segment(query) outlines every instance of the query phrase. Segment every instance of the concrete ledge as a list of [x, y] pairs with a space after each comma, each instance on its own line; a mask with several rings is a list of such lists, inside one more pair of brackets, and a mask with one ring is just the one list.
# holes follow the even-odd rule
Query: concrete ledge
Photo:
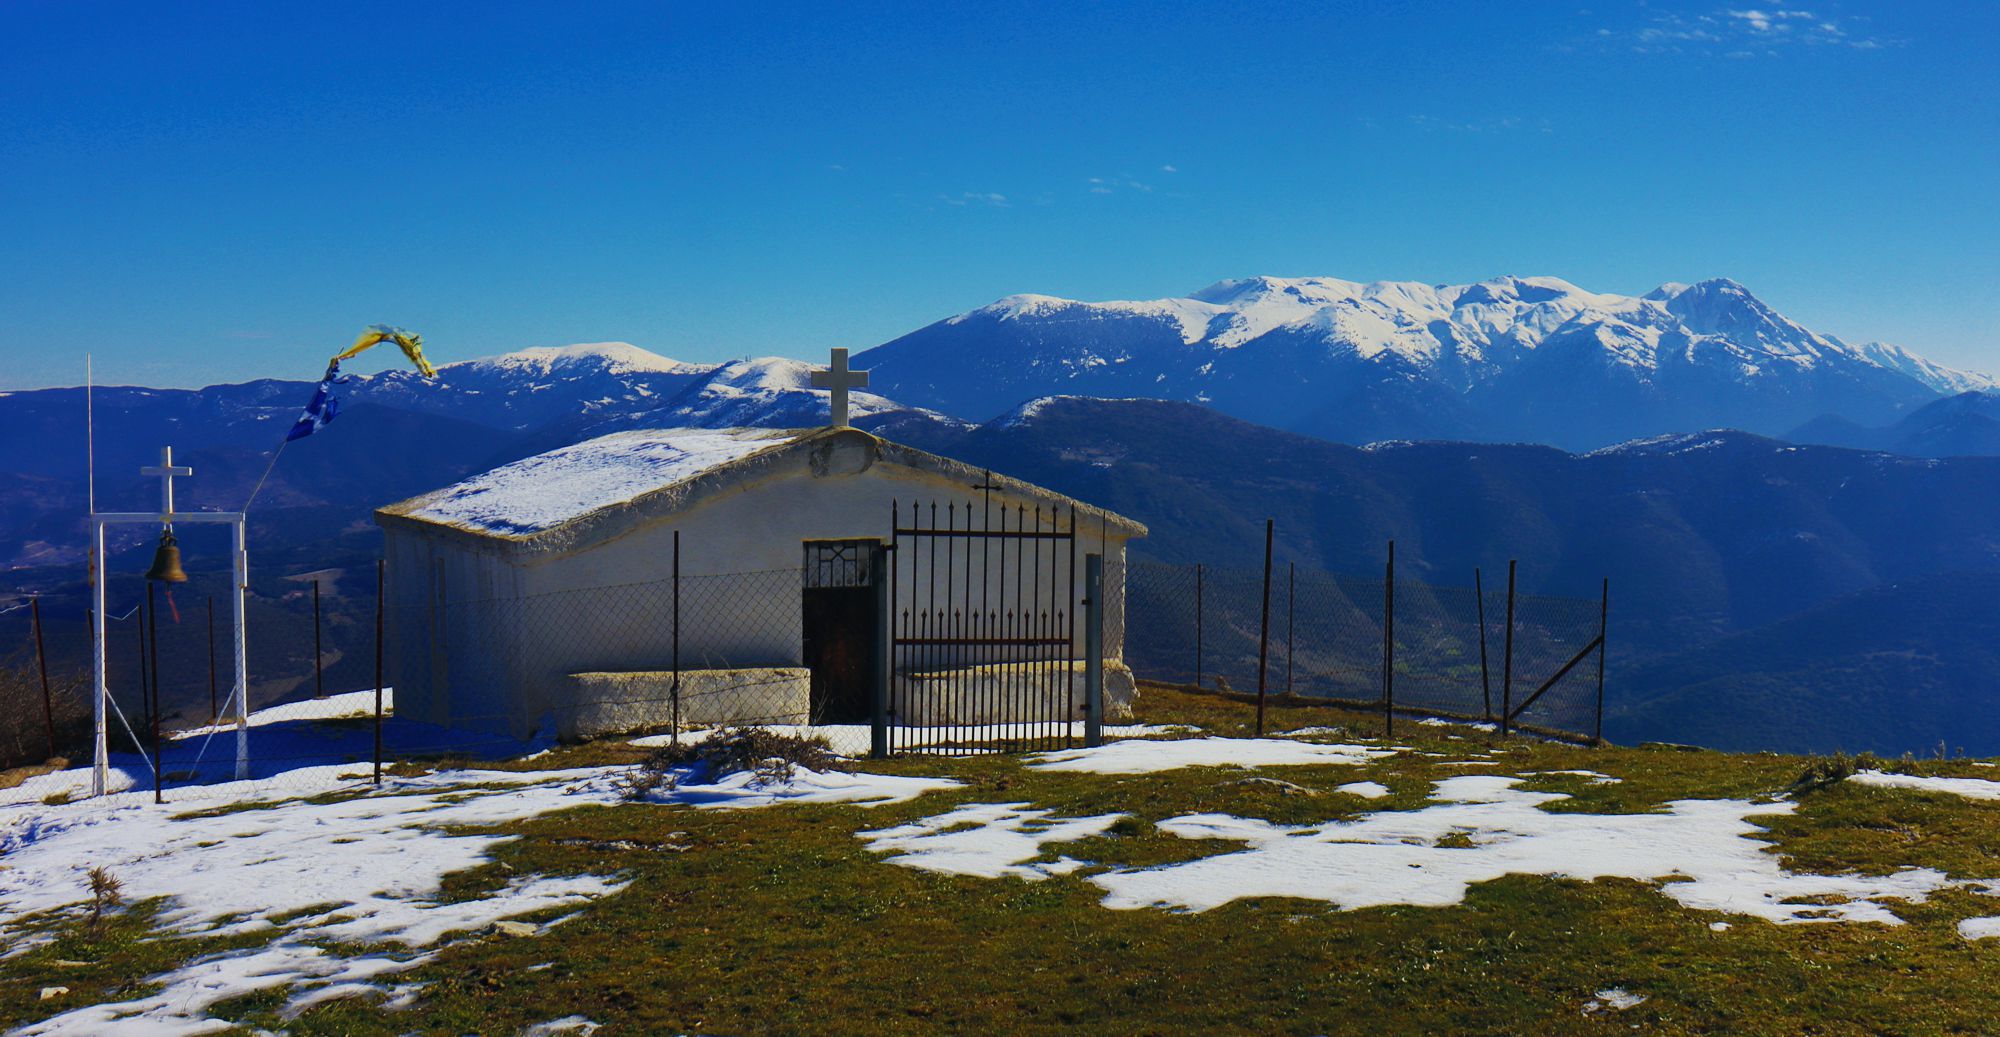
[[[989, 665], [930, 671], [900, 673], [896, 687], [898, 723], [906, 725], [981, 724], [1039, 720], [1084, 720], [1084, 662], [1077, 660], [1066, 663], [1036, 664], [1036, 668], [1067, 669], [1070, 675], [1067, 690], [1043, 675], [1042, 683], [1055, 683], [1057, 687], [1042, 689], [1039, 702], [1032, 696], [1024, 705], [1017, 681], [1023, 680], [1020, 666]], [[1136, 695], [1136, 679], [1123, 661], [1105, 660], [1104, 690], [1106, 722], [1129, 720]]]
[[[807, 724], [810, 710], [810, 671], [798, 667], [680, 670], [680, 719], [683, 726], [715, 726], [727, 724]], [[558, 710], [558, 733], [561, 738], [576, 739], [666, 727], [672, 723], [675, 674], [671, 671], [630, 671], [568, 674], [571, 708]]]

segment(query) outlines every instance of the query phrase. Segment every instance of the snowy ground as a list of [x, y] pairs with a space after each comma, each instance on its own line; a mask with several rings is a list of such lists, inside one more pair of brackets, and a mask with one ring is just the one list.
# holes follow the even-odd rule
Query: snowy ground
[[[236, 781], [236, 729], [233, 722], [168, 733], [160, 752], [166, 799], [171, 802], [228, 802], [246, 798], [284, 797], [354, 785], [372, 773], [375, 695], [372, 689], [280, 704], [249, 713], [247, 737], [250, 778]], [[383, 750], [388, 759], [446, 752], [476, 759], [504, 759], [547, 746], [549, 739], [526, 741], [451, 729], [390, 716], [383, 723]], [[77, 799], [90, 795], [92, 774], [86, 766], [32, 777], [12, 789], [0, 789], [0, 818], [10, 805], [40, 803], [49, 797]], [[114, 749], [131, 743], [114, 718], [107, 791], [150, 800], [154, 781], [152, 760], [145, 754]], [[393, 690], [384, 688], [384, 709], [393, 709]]]
[[[1081, 723], [1023, 723], [901, 728], [895, 734], [895, 744], [903, 749], [954, 744], [997, 744], [1013, 740], [1054, 738], [1065, 736], [1080, 743], [1085, 737], [1085, 725]], [[869, 754], [872, 744], [869, 724], [831, 724], [827, 725], [761, 725], [764, 729], [792, 737], [824, 739], [834, 752], [856, 758]], [[1183, 725], [1138, 725], [1106, 725], [1103, 734], [1108, 739], [1153, 738], [1191, 733], [1196, 729]], [[676, 741], [671, 733], [634, 738], [628, 743], [640, 747], [661, 747]], [[678, 741], [693, 744], [719, 733], [719, 729], [705, 728], [682, 732]]]
[[[135, 793], [44, 804], [50, 793], [87, 789], [87, 768], [40, 776], [4, 793], [0, 805], [0, 962], [48, 939], [25, 921], [79, 910], [88, 897], [88, 868], [101, 865], [120, 881], [129, 902], [160, 901], [160, 929], [175, 935], [269, 936], [259, 947], [209, 956], [154, 979], [159, 989], [131, 1000], [73, 1008], [16, 1032], [27, 1034], [195, 1034], [225, 1027], [206, 1012], [220, 1001], [264, 990], [283, 990], [289, 1015], [331, 998], [366, 998], [393, 1005], [415, 993], [393, 981], [456, 939], [475, 939], [512, 918], [572, 910], [619, 891], [625, 883], [618, 875], [517, 876], [477, 897], [443, 902], [437, 898], [446, 876], [480, 866], [511, 836], [467, 833], [561, 809], [626, 802], [623, 767], [523, 772], [465, 770], [387, 779], [379, 789], [357, 782], [353, 765], [308, 765], [209, 787], [194, 812]], [[801, 771], [784, 783], [762, 783], [746, 772], [705, 784], [692, 772], [673, 790], [648, 793], [647, 801], [735, 809], [810, 803], [884, 804], [958, 786], [950, 779]], [[310, 738], [286, 727], [309, 721], [268, 713], [252, 719], [266, 747]], [[305, 705], [311, 721], [343, 716], [361, 703], [329, 700]], [[173, 743], [190, 758], [206, 732], [192, 732]], [[326, 801], [298, 797], [346, 788], [358, 794]], [[217, 800], [258, 806], [216, 812]], [[515, 930], [530, 933], [563, 920], [558, 917]]]
[[[1933, 869], [1908, 869], [1884, 876], [1800, 874], [1785, 870], [1749, 817], [1791, 813], [1794, 803], [1729, 800], [1678, 800], [1661, 813], [1603, 814], [1545, 811], [1542, 807], [1570, 796], [1519, 789], [1520, 778], [1481, 775], [1449, 778], [1434, 784], [1433, 805], [1415, 811], [1382, 811], [1317, 825], [1285, 826], [1223, 814], [1189, 815], [1162, 821], [1159, 830], [1183, 838], [1244, 843], [1243, 850], [1152, 868], [1105, 871], [1088, 879], [1105, 891], [1105, 907], [1205, 911], [1245, 897], [1291, 897], [1324, 901], [1344, 910], [1397, 904], [1445, 906], [1461, 903], [1470, 885], [1515, 873], [1593, 880], [1613, 877], [1659, 881], [1662, 892], [1685, 906], [1789, 923], [1838, 921], [1901, 924], [1887, 901], [1920, 902], [1936, 890], [1964, 885]], [[892, 853], [890, 863], [951, 874], [1040, 878], [1082, 867], [1067, 858], [1037, 864], [1045, 846], [1103, 833], [1120, 815], [1064, 819], [1021, 803], [969, 805], [895, 829], [857, 833], [873, 849]], [[1341, 790], [1376, 795], [1355, 785]]]
[[1111, 742], [1099, 747], [1052, 751], [1029, 756], [1027, 766], [1036, 770], [1115, 774], [1137, 774], [1197, 766], [1227, 766], [1250, 767], [1311, 764], [1359, 764], [1394, 754], [1393, 750], [1347, 744], [1326, 744], [1277, 739], [1243, 739], [1208, 737], [1173, 740], [1132, 740]]
[[1852, 783], [1882, 788], [1944, 793], [1977, 800], [2000, 800], [2000, 781], [1982, 779], [1935, 777], [1887, 773], [1879, 771], [1862, 771], [1846, 779]]
[[[559, 810], [631, 803], [626, 767], [533, 771], [461, 770], [387, 779], [379, 790], [358, 782], [353, 764], [314, 762], [308, 748], [345, 744], [323, 722], [373, 710], [372, 691], [259, 714], [253, 734], [265, 747], [292, 746], [294, 769], [210, 787], [201, 802], [160, 808], [140, 793], [44, 803], [88, 778], [87, 769], [43, 776], [0, 794], [0, 963], [48, 940], [39, 920], [81, 912], [93, 864], [122, 880], [128, 901], [158, 903], [157, 926], [169, 935], [251, 938], [251, 947], [204, 956], [137, 986], [128, 1000], [89, 1005], [50, 1003], [50, 1017], [15, 1031], [24, 1034], [200, 1034], [230, 1026], [208, 1014], [217, 1003], [261, 991], [280, 994], [287, 1017], [328, 1000], [356, 998], [393, 1008], [423, 996], [403, 975], [457, 942], [536, 935], [626, 888], [622, 874], [511, 874], [472, 896], [441, 897], [447, 877], [483, 866], [512, 838], [498, 827]], [[1637, 814], [1548, 810], [1571, 796], [1523, 787], [1538, 776], [1609, 785], [1620, 779], [1591, 769], [1517, 770], [1502, 750], [1478, 760], [1434, 760], [1409, 746], [1246, 738], [1137, 738], [1021, 757], [1024, 775], [1157, 775], [1192, 768], [1369, 768], [1393, 757], [1429, 768], [1468, 763], [1513, 773], [1455, 774], [1430, 782], [1427, 801], [1413, 809], [1378, 780], [1323, 783], [1324, 820], [1289, 825], [1224, 813], [1183, 813], [1153, 826], [1166, 837], [1234, 843], [1237, 848], [1146, 868], [1081, 860], [1068, 845], [1122, 831], [1123, 812], [1063, 816], [1016, 788], [1005, 802], [959, 802], [916, 819], [855, 831], [858, 841], [886, 864], [952, 876], [1037, 882], [1077, 874], [1108, 909], [1204, 912], [1244, 898], [1283, 897], [1321, 901], [1336, 911], [1388, 905], [1460, 905], [1472, 885], [1511, 875], [1640, 880], [1684, 908], [1780, 923], [1904, 923], [1898, 908], [1951, 888], [2000, 893], [2000, 881], [1956, 880], [1933, 868], [1905, 868], [1876, 876], [1788, 871], [1756, 819], [1796, 812], [1790, 800], [1680, 799]], [[688, 771], [675, 788], [646, 793], [640, 803], [725, 810], [820, 804], [886, 805], [968, 788], [950, 777], [798, 771], [786, 782], [762, 782], [746, 771], [712, 782]], [[2000, 801], [2000, 782], [1863, 772], [1850, 780], [1890, 795], [1918, 791]], [[1645, 997], [1606, 987], [1582, 1007], [1586, 1014], [1628, 1011]], [[2000, 937], [1999, 915], [1957, 923], [1966, 941]], [[208, 730], [176, 737], [169, 757], [200, 758]], [[588, 1033], [596, 1024], [576, 1016], [549, 1019], [536, 1033]], [[789, 733], [830, 734], [847, 749], [855, 730], [814, 728]], [[1188, 728], [1130, 727], [1129, 735], [1187, 734]], [[218, 800], [250, 807], [217, 811]]]

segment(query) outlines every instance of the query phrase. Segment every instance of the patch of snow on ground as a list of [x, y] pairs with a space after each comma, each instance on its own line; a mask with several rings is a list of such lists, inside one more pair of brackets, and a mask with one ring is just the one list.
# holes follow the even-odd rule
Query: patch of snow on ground
[[947, 812], [893, 828], [857, 832], [873, 852], [893, 854], [885, 862], [944, 874], [994, 878], [1010, 876], [1033, 881], [1076, 870], [1084, 863], [1064, 856], [1053, 862], [1036, 862], [1045, 843], [1061, 843], [1101, 835], [1125, 814], [1111, 814], [1061, 819], [1050, 817], [1052, 811], [1032, 808], [1029, 803], [968, 804]]
[[1487, 732], [1497, 731], [1497, 725], [1491, 722], [1452, 720], [1434, 717], [1425, 717], [1416, 721], [1419, 725], [1438, 727], [1464, 727]]
[[2000, 937], [2000, 917], [1988, 917], [1967, 918], [1958, 923], [1957, 928], [1960, 936], [1967, 940], [1975, 940]]
[[590, 1037], [602, 1026], [580, 1015], [569, 1016], [533, 1025], [521, 1031], [520, 1037], [554, 1037], [558, 1035], [575, 1034], [581, 1037]]
[[[165, 898], [158, 924], [174, 934], [234, 935], [269, 932], [273, 941], [262, 947], [213, 955], [152, 979], [162, 989], [132, 1000], [78, 1008], [19, 1031], [28, 1034], [196, 1033], [221, 1028], [204, 1012], [219, 1001], [274, 987], [296, 989], [295, 1000], [323, 998], [326, 990], [387, 996], [372, 980], [421, 965], [428, 957], [412, 951], [514, 916], [583, 904], [621, 889], [624, 882], [610, 876], [522, 876], [484, 896], [448, 903], [436, 900], [444, 876], [483, 864], [492, 849], [512, 836], [449, 834], [443, 829], [491, 826], [602, 798], [586, 791], [605, 768], [523, 775], [473, 771], [386, 782], [384, 793], [328, 803], [297, 801], [219, 814], [187, 816], [147, 804], [95, 800], [12, 817], [0, 839], [7, 867], [0, 871], [0, 935], [15, 953], [31, 943], [8, 929], [25, 914], [73, 909], [87, 898], [87, 867], [100, 864], [123, 882], [127, 899]], [[335, 941], [381, 948], [367, 956], [349, 959], [315, 945]], [[488, 779], [511, 782], [507, 788], [479, 788]]]
[[[1011, 723], [999, 724], [899, 728], [893, 738], [897, 746], [916, 747], [973, 742], [1001, 742], [1009, 739], [1050, 737], [1063, 733], [1060, 723]], [[840, 755], [857, 758], [869, 754], [872, 744], [869, 724], [839, 724], [835, 725], [755, 725], [776, 734], [801, 738], [824, 738], [832, 750]], [[1130, 739], [1198, 732], [1199, 728], [1190, 725], [1162, 724], [1107, 725], [1102, 731], [1106, 739]], [[630, 745], [652, 748], [668, 745], [675, 741], [670, 733], [631, 738]], [[681, 732], [681, 743], [699, 742], [719, 733], [721, 729], [708, 728]], [[1080, 742], [1085, 736], [1085, 725], [1081, 722], [1071, 722], [1067, 734]]]
[[1620, 988], [1610, 988], [1596, 992], [1592, 1000], [1586, 1003], [1581, 1010], [1588, 1015], [1608, 1010], [1623, 1011], [1636, 1007], [1648, 1000], [1646, 995], [1635, 994]]
[[[1620, 877], [1642, 881], [1669, 879], [1659, 889], [1686, 907], [1752, 916], [1782, 923], [1830, 921], [1902, 923], [1881, 900], [1922, 901], [1930, 892], [1956, 883], [1934, 869], [1909, 869], [1885, 876], [1799, 874], [1785, 871], [1748, 817], [1792, 812], [1792, 803], [1756, 804], [1741, 800], [1683, 800], [1669, 803], [1664, 813], [1627, 814], [1552, 813], [1539, 808], [1568, 796], [1519, 789], [1517, 777], [1463, 776], [1439, 781], [1431, 796], [1438, 804], [1414, 811], [1388, 811], [1316, 825], [1286, 826], [1221, 814], [1188, 815], [1159, 823], [1160, 830], [1185, 838], [1229, 840], [1248, 844], [1244, 850], [1159, 867], [1092, 876], [1111, 908], [1165, 907], [1199, 912], [1247, 897], [1281, 896], [1328, 901], [1341, 909], [1398, 904], [1441, 906], [1461, 903], [1470, 885], [1515, 873], [1586, 880]], [[1439, 846], [1454, 835], [1471, 845]]]
[[[298, 700], [252, 711], [246, 718], [247, 726], [254, 728], [297, 721], [355, 718], [371, 718], [375, 710], [375, 691], [371, 689], [330, 695], [323, 698]], [[206, 725], [169, 733], [167, 737], [176, 740], [233, 732], [236, 726], [231, 719], [212, 726]], [[383, 688], [382, 693], [382, 707], [386, 713], [394, 709], [394, 688]]]
[[[685, 803], [704, 808], [742, 809], [784, 804], [852, 804], [869, 807], [908, 801], [923, 793], [963, 787], [962, 783], [952, 779], [839, 772], [818, 772], [796, 767], [791, 778], [782, 782], [766, 782], [750, 771], [740, 771], [708, 784], [682, 784], [670, 791], [662, 789], [647, 796], [648, 802]], [[616, 785], [616, 779], [605, 779], [606, 787]]]
[[1069, 749], [1030, 755], [1026, 765], [1036, 770], [1112, 774], [1137, 774], [1200, 766], [1232, 766], [1248, 768], [1272, 766], [1326, 764], [1357, 765], [1393, 754], [1388, 750], [1348, 744], [1324, 744], [1276, 739], [1246, 739], [1210, 737], [1176, 740], [1137, 740], [1114, 742], [1093, 748]]
[[1381, 798], [1390, 795], [1390, 790], [1379, 783], [1372, 781], [1361, 781], [1338, 786], [1334, 790], [1365, 798]]
[[[18, 1031], [24, 1034], [194, 1034], [229, 1028], [205, 1012], [219, 1002], [266, 989], [291, 992], [284, 1013], [295, 1014], [325, 1000], [363, 996], [391, 1003], [414, 994], [376, 981], [424, 964], [441, 940], [480, 933], [517, 916], [580, 906], [624, 888], [617, 876], [517, 876], [501, 888], [468, 900], [439, 902], [443, 877], [485, 864], [494, 848], [516, 837], [476, 831], [570, 807], [623, 803], [621, 766], [538, 772], [454, 771], [385, 780], [380, 792], [329, 802], [283, 799], [255, 782], [242, 783], [249, 809], [189, 814], [138, 796], [114, 796], [55, 806], [17, 804], [0, 811], [0, 960], [46, 941], [49, 935], [20, 931], [17, 923], [31, 914], [80, 911], [88, 896], [87, 868], [100, 864], [122, 882], [128, 901], [164, 898], [157, 925], [170, 934], [215, 936], [270, 935], [264, 946], [207, 956], [148, 980], [160, 989], [131, 1000], [76, 1008]], [[959, 787], [953, 780], [860, 774], [821, 774], [801, 769], [787, 782], [760, 783], [748, 772], [650, 795], [651, 801], [740, 808], [789, 803], [897, 803], [933, 789]], [[321, 945], [333, 943], [370, 948], [358, 957], [346, 957]]]
[[1274, 737], [1342, 736], [1348, 733], [1341, 727], [1316, 726], [1310, 726], [1277, 733]]
[[1889, 773], [1878, 771], [1861, 771], [1846, 779], [1859, 784], [1877, 787], [1948, 793], [1971, 799], [2000, 800], [2000, 781], [1966, 778], [1932, 777]]
[[[373, 689], [268, 706], [248, 714], [248, 779], [236, 780], [236, 738], [233, 723], [168, 734], [161, 748], [161, 770], [169, 776], [165, 794], [169, 804], [188, 805], [250, 800], [269, 801], [368, 787], [375, 744], [373, 726], [349, 718], [373, 715]], [[466, 732], [391, 716], [382, 725], [383, 750], [388, 757], [405, 757], [446, 750], [481, 759], [511, 758], [553, 744], [552, 731], [529, 741]], [[93, 769], [88, 764], [32, 777], [12, 788], [0, 789], [0, 833], [8, 828], [6, 807], [38, 806], [48, 799], [80, 800], [90, 796]], [[151, 760], [135, 752], [112, 752], [108, 761], [107, 794], [111, 799], [152, 802]]]
[[1619, 783], [1623, 780], [1594, 771], [1581, 769], [1564, 769], [1560, 770], [1530, 771], [1522, 772], [1522, 776], [1575, 776], [1591, 778], [1591, 784], [1606, 784]]

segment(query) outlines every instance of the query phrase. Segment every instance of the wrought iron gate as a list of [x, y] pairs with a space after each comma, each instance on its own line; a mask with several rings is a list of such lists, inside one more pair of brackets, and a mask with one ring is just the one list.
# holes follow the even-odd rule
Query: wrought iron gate
[[1078, 744], [1083, 729], [1084, 671], [1077, 635], [1078, 559], [1074, 510], [993, 503], [988, 486], [983, 500], [893, 504], [894, 549], [889, 558], [891, 626], [888, 720], [889, 750], [957, 754], [1067, 747]]

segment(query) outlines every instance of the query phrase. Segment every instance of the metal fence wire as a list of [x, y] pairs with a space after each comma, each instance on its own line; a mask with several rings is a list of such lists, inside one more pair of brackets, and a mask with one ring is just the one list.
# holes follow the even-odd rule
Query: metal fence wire
[[1466, 719], [1580, 740], [1601, 739], [1603, 654], [1609, 595], [1596, 599], [1516, 594], [1505, 572], [1495, 586], [1477, 572], [1474, 586], [1438, 585], [1393, 574], [1393, 564], [1379, 577], [1352, 576], [1286, 565], [1270, 571], [1267, 631], [1264, 569], [1164, 564], [1139, 561], [1124, 565], [1126, 659], [1140, 677], [1227, 692], [1259, 692], [1260, 649], [1263, 658], [1262, 689], [1268, 695], [1287, 695], [1366, 708]]
[[810, 726], [825, 718], [812, 700], [810, 676], [799, 661], [801, 571], [794, 568], [566, 590], [525, 597], [454, 600], [448, 594], [417, 605], [391, 606], [386, 619], [391, 684], [405, 691], [403, 719], [515, 739], [592, 737], [597, 735], [731, 724]]
[[[383, 586], [369, 568], [301, 574], [282, 591], [252, 596], [248, 613], [250, 720], [239, 765], [225, 613], [218, 612], [212, 651], [208, 602], [222, 590], [203, 574], [148, 610], [144, 584], [115, 582], [107, 624], [108, 741], [117, 788], [182, 790], [247, 780], [260, 789], [321, 789], [330, 781], [366, 781], [401, 763], [472, 762], [516, 756], [557, 740], [679, 733], [730, 724], [776, 727], [828, 738], [837, 751], [858, 756], [871, 751], [870, 718], [807, 649], [801, 603], [807, 574], [800, 568], [694, 576], [503, 598], [463, 598], [441, 579], [418, 595], [396, 593], [396, 582], [432, 575], [388, 572]], [[1283, 565], [1270, 573], [1267, 620], [1264, 569], [1129, 562], [1114, 556], [1103, 561], [1102, 643], [1121, 647], [1124, 675], [1236, 692], [1257, 692], [1260, 664], [1269, 694], [1469, 719], [1584, 740], [1601, 735], [1604, 600], [1514, 594], [1506, 574], [1473, 587], [1442, 586], [1397, 576], [1361, 577]], [[11, 767], [55, 756], [89, 760], [91, 634], [87, 615], [33, 605], [0, 611], [0, 761]], [[1018, 744], [1020, 732], [893, 715], [891, 745], [902, 751], [961, 751], [976, 743]], [[1081, 715], [1054, 722], [1063, 743], [1085, 737]], [[921, 675], [897, 665], [889, 676], [897, 688]]]

